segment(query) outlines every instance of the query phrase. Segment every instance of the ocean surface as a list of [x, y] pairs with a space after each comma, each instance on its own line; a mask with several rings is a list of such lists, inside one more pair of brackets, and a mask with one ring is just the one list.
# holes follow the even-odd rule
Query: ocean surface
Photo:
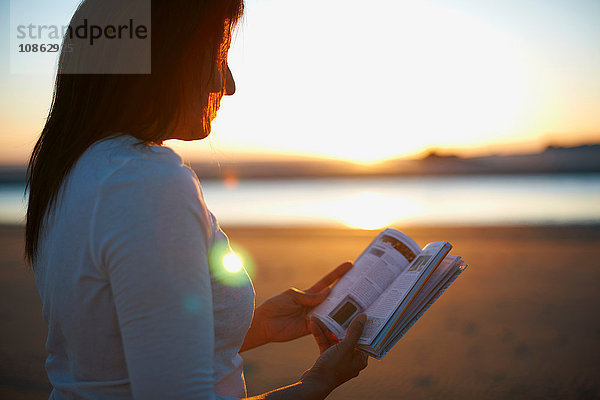
[[[600, 174], [576, 174], [570, 175], [457, 176], [451, 177], [398, 177], [350, 179], [345, 178], [230, 181], [202, 181], [203, 192], [207, 204], [223, 225], [290, 226], [346, 226], [365, 229], [376, 229], [392, 225], [483, 225], [600, 223]], [[23, 224], [26, 202], [23, 185], [0, 185], [0, 224]]]

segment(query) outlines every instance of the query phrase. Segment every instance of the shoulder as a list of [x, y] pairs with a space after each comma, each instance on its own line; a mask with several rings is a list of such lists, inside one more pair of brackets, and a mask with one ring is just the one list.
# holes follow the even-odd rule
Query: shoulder
[[77, 163], [75, 174], [79, 180], [83, 179], [87, 180], [88, 185], [105, 193], [114, 191], [129, 192], [133, 196], [140, 196], [149, 192], [173, 189], [179, 192], [201, 197], [201, 188], [197, 177], [191, 168], [185, 165], [181, 157], [170, 148], [165, 146], [150, 146], [129, 135], [115, 135], [97, 142], [88, 149]]
[[170, 148], [163, 146], [149, 146], [138, 143], [137, 139], [128, 137], [100, 142], [91, 149], [85, 161], [85, 169], [96, 168], [93, 179], [97, 193], [94, 214], [99, 224], [126, 227], [143, 225], [151, 229], [153, 224], [161, 227], [179, 224], [197, 224], [202, 226], [206, 236], [211, 238], [214, 223], [204, 201], [199, 180], [193, 170], [183, 163], [182, 159]]

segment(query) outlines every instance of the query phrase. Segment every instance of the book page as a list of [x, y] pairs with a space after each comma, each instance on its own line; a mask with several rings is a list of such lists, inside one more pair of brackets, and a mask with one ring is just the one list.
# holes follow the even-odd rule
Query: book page
[[438, 284], [428, 295], [426, 301], [422, 301], [416, 309], [412, 310], [406, 321], [399, 326], [391, 338], [387, 342], [382, 350], [381, 354], [375, 356], [380, 359], [396, 344], [421, 317], [429, 308], [445, 291], [464, 270], [467, 266], [462, 261], [460, 257], [450, 256], [455, 258], [452, 262], [454, 267], [450, 270], [451, 274], [438, 283]]
[[447, 281], [450, 275], [454, 274], [462, 263], [460, 256], [451, 255], [447, 255], [434, 272], [430, 278], [425, 284], [419, 294], [417, 295], [408, 311], [409, 313], [415, 309], [421, 308], [425, 303], [429, 301], [432, 296], [432, 293], [436, 292], [442, 288], [438, 287], [442, 282]]
[[320, 318], [337, 337], [342, 338], [348, 325], [355, 316], [369, 308], [394, 280], [406, 270], [411, 262], [420, 254], [421, 250], [415, 241], [398, 231], [391, 229], [387, 229], [380, 233], [355, 262], [353, 268], [333, 287], [332, 291], [326, 300], [311, 312]]
[[409, 292], [416, 291], [414, 287], [417, 282], [428, 277], [421, 278], [426, 269], [436, 268], [451, 246], [446, 242], [436, 242], [428, 245], [423, 250], [404, 271], [394, 279], [394, 280], [386, 289], [365, 311], [367, 315], [367, 321], [359, 343], [364, 344], [370, 343], [372, 339], [376, 336], [399, 306], [405, 299]]

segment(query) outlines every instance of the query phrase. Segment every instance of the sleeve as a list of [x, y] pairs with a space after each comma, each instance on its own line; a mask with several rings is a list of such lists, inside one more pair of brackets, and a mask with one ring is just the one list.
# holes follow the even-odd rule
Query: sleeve
[[98, 200], [95, 225], [93, 233], [98, 244], [97, 258], [105, 270], [111, 285], [133, 397], [137, 399], [217, 399], [213, 387], [214, 332], [212, 295], [207, 253], [207, 243], [210, 232], [208, 213], [199, 195], [199, 185], [185, 168], [174, 168], [168, 172], [137, 179], [122, 179], [103, 193]]

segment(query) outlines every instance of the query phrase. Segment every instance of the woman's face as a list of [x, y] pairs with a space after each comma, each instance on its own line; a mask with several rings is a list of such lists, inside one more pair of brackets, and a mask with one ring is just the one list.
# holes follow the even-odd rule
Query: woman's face
[[[177, 139], [187, 141], [200, 140], [206, 138], [210, 133], [210, 127], [206, 133], [203, 127], [203, 111], [201, 101], [196, 104], [190, 104], [188, 110], [185, 114], [184, 120], [169, 139]], [[215, 67], [217, 72], [213, 75], [213, 79], [210, 83], [211, 93], [218, 93], [222, 90], [225, 82], [225, 89], [222, 94], [229, 97], [235, 93], [236, 87], [233, 75], [228, 65], [223, 73], [219, 65]]]

